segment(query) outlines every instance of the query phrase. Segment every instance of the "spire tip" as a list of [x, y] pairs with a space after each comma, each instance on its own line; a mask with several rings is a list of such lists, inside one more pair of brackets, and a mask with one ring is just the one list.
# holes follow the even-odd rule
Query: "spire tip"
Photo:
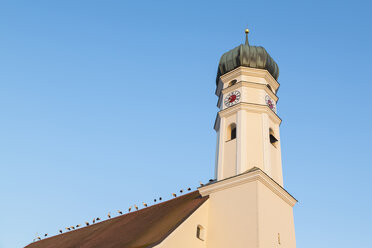
[[245, 29], [246, 38], [245, 43], [245, 45], [249, 45], [248, 38], [249, 29], [247, 29], [249, 28]]

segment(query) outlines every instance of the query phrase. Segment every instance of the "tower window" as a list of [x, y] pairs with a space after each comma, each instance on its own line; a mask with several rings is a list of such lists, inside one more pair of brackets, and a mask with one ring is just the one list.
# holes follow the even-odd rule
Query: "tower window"
[[200, 225], [197, 226], [196, 236], [197, 238], [203, 241], [205, 240], [205, 232], [204, 228]]
[[276, 138], [272, 129], [270, 127], [269, 132], [269, 136], [270, 142], [275, 148], [277, 145], [278, 139]]
[[234, 80], [230, 81], [228, 85], [229, 87], [234, 85], [238, 82], [237, 81], [235, 78]]
[[235, 139], [236, 137], [236, 127], [234, 127], [231, 131], [231, 139]]
[[227, 141], [232, 140], [236, 138], [236, 125], [237, 124], [233, 123], [229, 125], [227, 131]]

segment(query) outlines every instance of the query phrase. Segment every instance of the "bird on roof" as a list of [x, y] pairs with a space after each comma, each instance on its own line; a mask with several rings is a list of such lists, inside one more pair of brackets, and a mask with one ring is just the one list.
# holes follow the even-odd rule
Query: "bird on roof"
[[79, 224], [75, 226], [77, 227], [76, 228], [80, 227], [82, 225]]
[[200, 186], [201, 186], [205, 185], [201, 182], [199, 182]]
[[138, 210], [138, 206], [136, 205], [133, 206], [137, 209], [135, 210]]
[[39, 237], [36, 238], [39, 240], [41, 240], [41, 238]]
[[162, 197], [159, 197], [159, 201], [163, 200], [162, 199]]
[[183, 189], [181, 189], [180, 191], [181, 195], [183, 193]]
[[47, 237], [48, 236], [47, 232], [45, 235], [44, 233], [44, 237]]
[[89, 222], [85, 222], [86, 226], [89, 226]]
[[209, 182], [213, 182], [214, 180], [213, 179], [209, 179]]
[[154, 203], [155, 202], [158, 200], [154, 199]]
[[96, 221], [100, 221], [100, 218], [98, 217], [97, 216]]
[[123, 214], [122, 211], [118, 210], [117, 212], [121, 215]]
[[95, 219], [94, 217], [92, 223], [95, 224]]
[[109, 217], [107, 218], [111, 218], [111, 215], [109, 211], [107, 216]]
[[74, 231], [75, 227], [73, 226], [69, 227], [72, 228]]
[[171, 194], [175, 197], [177, 197], [177, 195], [175, 193]]
[[69, 227], [65, 227], [67, 228], [65, 229], [70, 231], [71, 229]]
[[61, 233], [64, 231], [60, 230], [58, 231]]
[[190, 191], [191, 191], [191, 190], [190, 186], [187, 190]]
[[132, 206], [128, 208], [128, 212], [131, 212]]
[[143, 204], [146, 208], [148, 205], [147, 204], [143, 202]]

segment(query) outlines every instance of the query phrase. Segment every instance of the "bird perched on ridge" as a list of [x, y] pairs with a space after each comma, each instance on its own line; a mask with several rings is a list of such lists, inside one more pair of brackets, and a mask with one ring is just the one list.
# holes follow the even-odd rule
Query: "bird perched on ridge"
[[98, 217], [97, 216], [96, 221], [100, 221], [100, 218]]
[[175, 193], [171, 194], [175, 197], [177, 197], [177, 195]]
[[76, 228], [73, 226], [69, 227], [74, 230]]
[[132, 206], [128, 208], [128, 212], [131, 212]]
[[70, 231], [71, 229], [68, 227], [66, 227], [66, 230]]
[[58, 231], [61, 233], [64, 231], [60, 230]]
[[47, 232], [45, 235], [44, 233], [44, 237], [47, 237], [48, 236]]
[[122, 211], [118, 210], [117, 212], [121, 215], [123, 214]]
[[191, 190], [190, 186], [187, 190], [190, 191], [191, 191]]
[[138, 210], [138, 206], [136, 205], [134, 205], [135, 209]]
[[86, 226], [89, 226], [89, 222], [85, 222]]
[[143, 204], [146, 208], [148, 205], [147, 204], [143, 202]]
[[200, 186], [201, 186], [205, 185], [201, 182], [199, 182]]
[[107, 218], [111, 218], [111, 216], [110, 211], [107, 216], [109, 217]]
[[154, 203], [155, 202], [158, 200], [154, 199]]
[[79, 224], [75, 226], [77, 227], [76, 228], [80, 227], [82, 225]]
[[181, 195], [183, 193], [183, 189], [181, 189], [180, 191]]
[[159, 197], [159, 201], [163, 200], [162, 199], [162, 197]]
[[209, 179], [209, 182], [213, 182], [214, 180], [213, 179]]
[[39, 237], [36, 238], [39, 240], [41, 240], [41, 238]]
[[93, 218], [92, 224], [95, 224], [95, 218]]

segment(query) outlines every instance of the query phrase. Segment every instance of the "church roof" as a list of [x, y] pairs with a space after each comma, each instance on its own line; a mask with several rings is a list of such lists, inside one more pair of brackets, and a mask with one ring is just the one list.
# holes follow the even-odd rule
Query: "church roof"
[[246, 40], [244, 45], [242, 44], [227, 52], [222, 55], [219, 63], [216, 81], [218, 85], [219, 77], [241, 66], [260, 69], [265, 69], [272, 75], [275, 80], [277, 80], [279, 76], [279, 68], [277, 64], [274, 60], [265, 49], [264, 47], [258, 46], [250, 46], [248, 40], [248, 30], [246, 30]]
[[174, 199], [136, 211], [104, 221], [72, 231], [29, 244], [26, 248], [103, 248], [122, 248], [124, 247], [129, 248], [152, 247], [158, 244], [163, 240], [186, 219], [208, 199], [208, 196], [202, 197], [197, 190]]

